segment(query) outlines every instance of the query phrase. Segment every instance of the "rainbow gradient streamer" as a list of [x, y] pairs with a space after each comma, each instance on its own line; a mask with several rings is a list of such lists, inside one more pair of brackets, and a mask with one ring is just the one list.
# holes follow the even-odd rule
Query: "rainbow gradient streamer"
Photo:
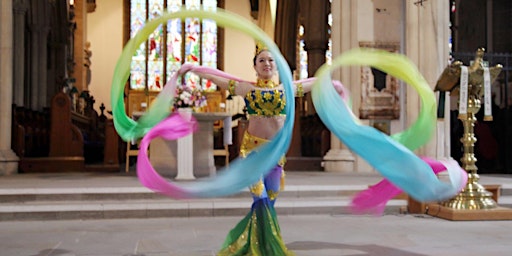
[[[317, 79], [312, 89], [313, 102], [320, 117], [329, 129], [351, 150], [363, 158], [392, 184], [399, 188], [415, 199], [422, 202], [431, 201], [443, 201], [455, 196], [464, 186], [467, 180], [467, 174], [464, 170], [455, 168], [448, 168], [451, 183], [442, 182], [434, 173], [431, 167], [411, 151], [416, 149], [429, 141], [435, 127], [436, 115], [436, 107], [434, 94], [423, 77], [415, 67], [405, 56], [380, 50], [357, 48], [349, 51], [334, 59], [331, 66], [322, 66], [315, 75]], [[411, 85], [420, 95], [422, 106], [420, 113], [414, 124], [403, 132], [388, 136], [372, 127], [361, 125], [345, 102], [340, 99], [334, 91], [331, 79], [331, 70], [344, 65], [362, 65], [375, 67]]]
[[[383, 213], [387, 202], [402, 193], [401, 189], [395, 186], [388, 180], [385, 179], [367, 189], [360, 192], [355, 195], [352, 200], [351, 207], [352, 212], [358, 214], [371, 213], [375, 215], [379, 215]], [[454, 174], [459, 174], [459, 177], [450, 177], [450, 179], [455, 179], [454, 183], [456, 184], [465, 185], [467, 181], [467, 175], [463, 175], [466, 173], [454, 159], [443, 159], [437, 160], [426, 157], [421, 157], [421, 159], [427, 163], [431, 168], [435, 175], [445, 171]], [[463, 189], [463, 187], [459, 187], [459, 191]], [[460, 182], [456, 180], [460, 178]]]
[[[196, 194], [191, 195], [190, 191], [186, 191], [181, 187], [176, 186], [160, 176], [156, 170], [152, 166], [147, 155], [147, 149], [151, 140], [158, 137], [162, 137], [168, 140], [178, 139], [190, 133], [190, 129], [187, 129], [187, 123], [176, 115], [173, 115], [172, 117], [163, 121], [149, 131], [142, 141], [140, 146], [141, 150], [138, 157], [137, 166], [137, 171], [142, 184], [147, 187], [166, 195], [177, 198], [198, 197], [202, 195]], [[239, 81], [250, 82], [213, 68], [204, 66], [197, 66], [190, 64], [184, 64], [176, 74], [183, 74], [187, 72], [199, 72], [205, 74], [210, 74], [232, 80]], [[343, 87], [339, 81], [333, 81], [335, 85], [339, 87], [343, 99], [349, 101], [349, 96], [348, 91]], [[308, 78], [302, 80], [294, 81], [294, 83], [312, 83], [317, 78]], [[221, 184], [215, 185], [214, 190], [224, 193], [231, 193], [231, 191], [224, 191]], [[244, 164], [250, 164], [247, 166], [251, 166], [257, 162], [244, 162]], [[240, 182], [244, 177], [237, 177], [238, 181], [235, 180], [231, 182]], [[194, 119], [190, 124], [195, 124]], [[174, 86], [172, 83], [167, 86]], [[210, 196], [216, 195], [214, 192]], [[222, 179], [228, 179], [223, 176]], [[260, 151], [257, 148], [256, 152]], [[233, 163], [229, 166], [232, 167]], [[228, 175], [234, 175], [233, 173]], [[226, 180], [220, 180], [223, 182]]]
[[257, 181], [263, 176], [270, 171], [288, 149], [290, 143], [294, 117], [294, 101], [289, 101], [284, 108], [288, 117], [285, 122], [283, 127], [272, 140], [246, 158], [233, 160], [228, 169], [224, 168], [218, 171], [216, 177], [194, 181], [179, 185], [160, 176], [144, 158], [150, 140], [157, 137], [164, 137], [176, 139], [194, 130], [181, 127], [180, 135], [173, 134], [177, 129], [174, 125], [187, 126], [180, 119], [171, 117], [153, 131], [149, 130], [170, 114], [169, 110], [172, 105], [177, 76], [173, 76], [169, 82], [151, 105], [148, 110], [137, 122], [126, 115], [123, 97], [124, 85], [128, 78], [131, 58], [139, 45], [147, 39], [154, 29], [168, 20], [178, 18], [182, 19], [191, 17], [214, 20], [219, 26], [231, 28], [241, 31], [267, 46], [272, 54], [277, 65], [279, 76], [284, 86], [286, 98], [293, 98], [292, 79], [291, 72], [286, 61], [273, 41], [259, 28], [254, 24], [241, 16], [219, 9], [214, 11], [188, 10], [183, 9], [178, 12], [165, 13], [161, 16], [150, 21], [127, 43], [117, 63], [113, 79], [111, 97], [113, 109], [115, 127], [120, 136], [126, 141], [136, 139], [146, 134], [138, 158], [137, 170], [140, 181], [146, 186], [160, 193], [177, 198], [214, 197], [232, 194], [238, 192]]
[[[383, 187], [396, 186], [407, 193], [418, 201], [438, 201], [450, 198], [463, 188], [468, 176], [461, 168], [446, 168], [450, 175], [451, 184], [444, 183], [439, 180], [430, 166], [411, 151], [416, 149], [428, 142], [433, 131], [435, 119], [435, 101], [433, 93], [415, 67], [403, 56], [375, 50], [357, 49], [348, 52], [335, 59], [331, 67], [323, 66], [319, 69], [312, 91], [313, 100], [319, 116], [331, 131], [353, 151], [361, 156], [380, 172], [386, 179]], [[141, 183], [157, 192], [176, 198], [215, 197], [236, 193], [257, 181], [269, 171], [286, 152], [290, 144], [294, 115], [294, 101], [289, 101], [285, 108], [288, 117], [283, 127], [271, 141], [245, 158], [238, 158], [231, 163], [229, 169], [220, 169], [216, 177], [204, 179], [178, 185], [160, 176], [152, 167], [146, 155], [150, 140], [159, 137], [169, 140], [178, 139], [193, 132], [196, 126], [195, 120], [190, 121], [184, 120], [178, 115], [170, 114], [178, 75], [195, 68], [185, 64], [182, 69], [172, 77], [144, 115], [137, 122], [126, 116], [123, 95], [125, 82], [128, 78], [131, 58], [140, 44], [145, 41], [153, 30], [170, 19], [194, 17], [215, 20], [219, 26], [233, 28], [243, 32], [266, 45], [276, 61], [280, 78], [284, 86], [286, 98], [294, 98], [290, 70], [276, 45], [256, 26], [242, 17], [219, 9], [215, 11], [193, 11], [184, 9], [178, 12], [167, 13], [147, 23], [138, 34], [127, 43], [115, 69], [111, 95], [115, 127], [121, 137], [126, 141], [140, 138], [146, 134], [141, 143], [141, 149], [138, 157], [137, 170]], [[422, 101], [422, 109], [416, 122], [408, 129], [390, 137], [368, 126], [361, 125], [351, 111], [349, 106], [334, 91], [330, 75], [331, 70], [342, 65], [367, 65], [375, 67], [408, 83], [418, 91]], [[388, 200], [384, 195], [375, 202], [382, 202]], [[396, 193], [396, 189], [392, 191], [386, 194]]]

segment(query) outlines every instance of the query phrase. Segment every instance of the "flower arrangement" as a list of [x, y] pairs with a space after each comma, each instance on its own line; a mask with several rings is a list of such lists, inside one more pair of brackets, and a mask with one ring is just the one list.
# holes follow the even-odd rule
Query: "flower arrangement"
[[202, 92], [202, 91], [195, 88], [190, 87], [186, 86], [178, 86], [176, 89], [176, 94], [174, 104], [174, 109], [183, 108], [191, 108], [197, 111], [197, 110], [207, 106], [207, 100], [206, 96]]

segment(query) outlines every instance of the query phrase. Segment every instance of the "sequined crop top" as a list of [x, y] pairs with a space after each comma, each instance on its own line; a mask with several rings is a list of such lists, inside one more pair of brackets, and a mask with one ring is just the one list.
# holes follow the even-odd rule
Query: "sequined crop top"
[[247, 110], [249, 115], [268, 116], [284, 115], [286, 102], [284, 92], [282, 89], [277, 89], [276, 85], [273, 81], [269, 80], [258, 80], [255, 87], [263, 88], [253, 90], [247, 93], [244, 99], [246, 104]]

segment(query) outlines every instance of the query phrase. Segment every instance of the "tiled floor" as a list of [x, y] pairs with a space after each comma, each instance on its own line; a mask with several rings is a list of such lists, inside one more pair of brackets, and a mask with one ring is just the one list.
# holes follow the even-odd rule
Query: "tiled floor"
[[[377, 255], [381, 256], [422, 255], [470, 256], [475, 255], [511, 255], [512, 221], [449, 221], [427, 215], [405, 214], [388, 214], [379, 217], [342, 214], [294, 214], [280, 213], [279, 218], [283, 237], [288, 247], [299, 255]], [[0, 221], [0, 255], [12, 256], [17, 255], [50, 255], [143, 256], [175, 255], [179, 256], [214, 255], [221, 245], [226, 234], [244, 216], [241, 211], [239, 216], [193, 217], [128, 218], [46, 221]], [[0, 177], [0, 193], [11, 193], [22, 190], [26, 193], [37, 195], [65, 190], [85, 193], [91, 191], [105, 193], [129, 192], [138, 193], [147, 191], [138, 181], [134, 174], [114, 173], [105, 174], [93, 173], [72, 174], [59, 173], [55, 174], [28, 174]], [[314, 172], [299, 172], [287, 171], [287, 193], [306, 196], [317, 193], [329, 193], [334, 190], [351, 191], [362, 189], [381, 180], [377, 174], [353, 174]], [[512, 189], [512, 176], [500, 175], [482, 175], [480, 184], [500, 184], [509, 196]], [[301, 204], [285, 197], [276, 204], [277, 211], [289, 204]], [[323, 205], [332, 204], [325, 198], [316, 202], [312, 209], [320, 209]], [[205, 204], [230, 205], [230, 200], [216, 199]]]
[[[339, 256], [344, 255], [399, 256], [420, 256], [424, 255], [441, 256], [473, 256], [480, 255], [507, 256], [511, 254], [512, 221], [486, 221], [454, 222], [423, 215], [386, 215], [378, 217], [347, 215], [278, 215], [283, 238], [288, 247], [300, 256]], [[221, 245], [227, 233], [242, 217], [216, 217], [129, 219], [99, 220], [0, 222], [0, 255], [11, 256], [43, 256], [86, 256], [161, 256], [165, 255], [182, 256], [203, 256], [214, 255]]]

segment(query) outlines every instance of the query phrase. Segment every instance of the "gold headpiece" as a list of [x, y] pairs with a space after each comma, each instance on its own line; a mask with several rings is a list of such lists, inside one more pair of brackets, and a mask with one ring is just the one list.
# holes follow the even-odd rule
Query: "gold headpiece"
[[255, 55], [256, 56], [257, 56], [263, 51], [268, 50], [268, 46], [267, 48], [262, 42], [258, 41], [256, 42]]

